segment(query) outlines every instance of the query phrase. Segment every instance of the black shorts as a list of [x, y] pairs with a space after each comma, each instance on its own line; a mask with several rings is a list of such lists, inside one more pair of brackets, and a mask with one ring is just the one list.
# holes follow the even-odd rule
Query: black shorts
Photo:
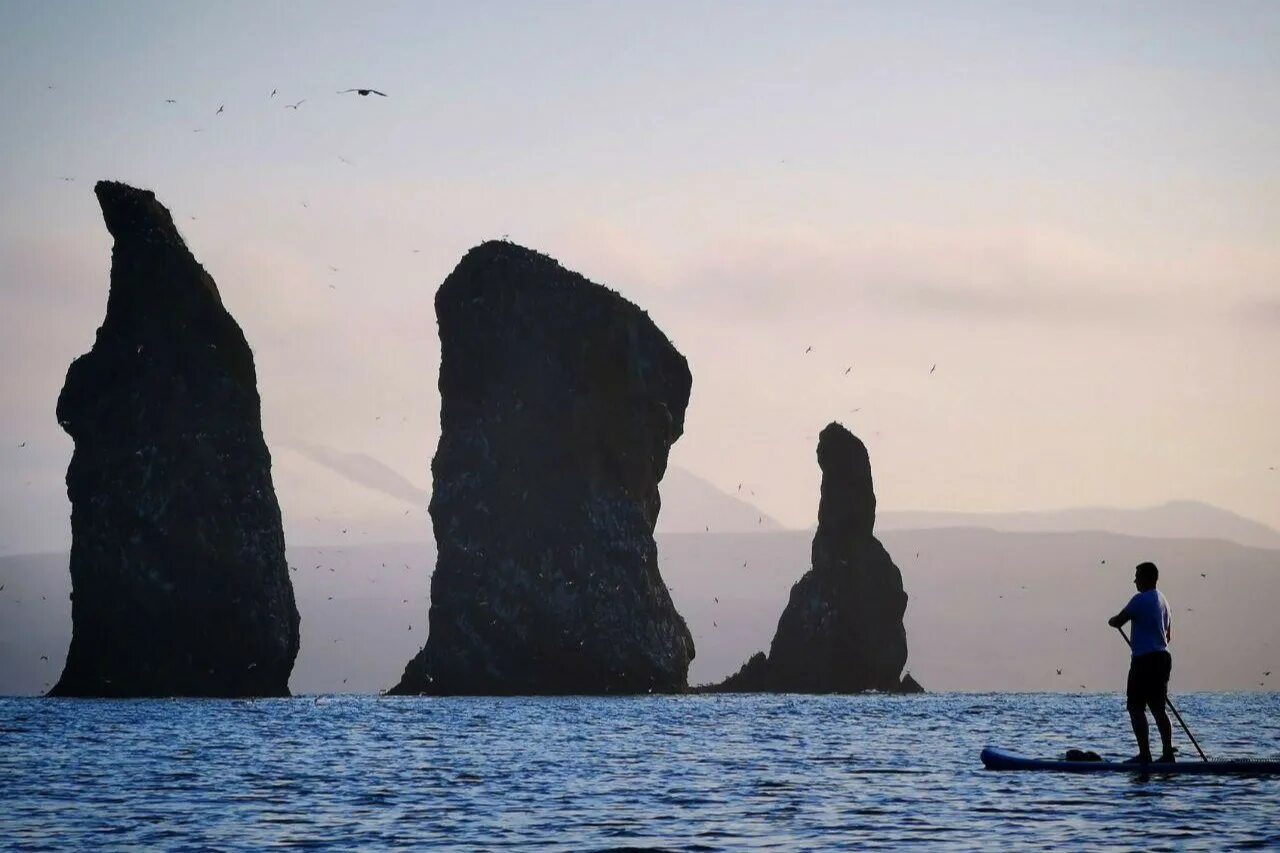
[[1128, 678], [1127, 689], [1128, 704], [1135, 705], [1162, 707], [1166, 700], [1172, 661], [1169, 651], [1159, 651], [1132, 657]]

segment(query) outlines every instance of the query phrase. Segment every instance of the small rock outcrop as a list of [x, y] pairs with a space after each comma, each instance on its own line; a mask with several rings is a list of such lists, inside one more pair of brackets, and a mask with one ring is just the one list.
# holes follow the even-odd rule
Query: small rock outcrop
[[94, 188], [114, 245], [106, 316], [90, 352], [71, 363], [57, 406], [57, 420], [76, 443], [66, 479], [72, 510], [72, 638], [65, 668], [51, 696], [285, 696], [299, 644], [299, 620], [285, 557], [281, 517], [271, 478], [271, 460], [261, 432], [260, 405], [252, 353], [238, 325], [223, 306], [215, 283], [189, 252], [170, 215], [151, 192], [112, 182], [100, 182]]
[[793, 587], [767, 656], [757, 652], [739, 671], [711, 690], [730, 692], [846, 693], [873, 690], [889, 692], [923, 692], [914, 678], [901, 676], [908, 654], [903, 620], [907, 599], [899, 570], [873, 533], [876, 505], [868, 453], [863, 443], [840, 424], [832, 423], [820, 433], [817, 455], [822, 474], [818, 524], [812, 547], [812, 567]]
[[550, 258], [508, 242], [493, 241], [470, 250], [434, 297], [441, 342], [441, 437], [432, 465], [434, 487], [429, 508], [439, 555], [432, 579], [428, 639], [391, 692], [402, 694], [592, 694], [683, 691], [694, 650], [692, 637], [660, 576], [653, 533], [660, 506], [658, 485], [666, 469], [669, 449], [681, 434], [692, 381], [687, 363], [647, 314], [614, 292], [564, 268]]

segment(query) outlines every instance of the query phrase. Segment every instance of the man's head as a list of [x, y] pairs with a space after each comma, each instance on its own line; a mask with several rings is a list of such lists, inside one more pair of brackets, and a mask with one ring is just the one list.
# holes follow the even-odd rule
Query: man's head
[[1136, 565], [1134, 584], [1141, 593], [1156, 588], [1159, 574], [1158, 569], [1154, 563], [1150, 562], [1144, 562]]

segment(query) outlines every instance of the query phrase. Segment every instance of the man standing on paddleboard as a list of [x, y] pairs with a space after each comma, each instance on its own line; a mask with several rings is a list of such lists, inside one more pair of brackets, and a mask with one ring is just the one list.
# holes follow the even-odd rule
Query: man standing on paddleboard
[[1143, 562], [1136, 567], [1134, 583], [1138, 590], [1121, 612], [1108, 621], [1112, 627], [1119, 628], [1129, 621], [1133, 623], [1131, 640], [1132, 656], [1127, 685], [1127, 707], [1139, 749], [1138, 755], [1129, 759], [1130, 763], [1151, 763], [1148, 725], [1145, 711], [1149, 708], [1154, 718], [1162, 741], [1162, 754], [1157, 761], [1170, 762], [1175, 761], [1171, 738], [1171, 726], [1165, 707], [1172, 662], [1168, 647], [1171, 637], [1170, 609], [1167, 600], [1156, 588], [1159, 574], [1155, 563]]

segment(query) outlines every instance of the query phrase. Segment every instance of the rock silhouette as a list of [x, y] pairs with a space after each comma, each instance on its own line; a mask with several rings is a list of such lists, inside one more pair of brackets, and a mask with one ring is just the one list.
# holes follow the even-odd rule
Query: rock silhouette
[[681, 434], [692, 381], [685, 359], [644, 312], [614, 292], [564, 268], [550, 258], [508, 242], [490, 241], [470, 250], [438, 290], [435, 301], [441, 344], [441, 437], [432, 465], [434, 487], [429, 508], [439, 554], [432, 581], [428, 640], [391, 692], [446, 694], [594, 694], [684, 690], [694, 642], [660, 577], [653, 533], [660, 505], [658, 488], [671, 446]]
[[272, 482], [270, 456], [263, 440], [253, 355], [239, 327], [224, 307], [214, 281], [189, 253], [168, 212], [151, 192], [112, 182], [99, 182], [94, 188], [114, 244], [106, 316], [90, 352], [71, 363], [57, 406], [58, 421], [76, 443], [66, 480], [72, 508], [72, 639], [64, 670], [51, 696], [219, 696], [284, 695], [299, 643], [299, 618], [285, 560], [281, 517]]
[[767, 656], [758, 652], [736, 673], [711, 689], [730, 692], [776, 692], [843, 693], [865, 691], [922, 692], [919, 684], [909, 675], [900, 677], [908, 654], [903, 620], [907, 599], [899, 570], [873, 533], [876, 505], [868, 452], [860, 440], [841, 425], [832, 422], [819, 435], [817, 455], [822, 474], [818, 524], [812, 546], [812, 567], [793, 587]]

